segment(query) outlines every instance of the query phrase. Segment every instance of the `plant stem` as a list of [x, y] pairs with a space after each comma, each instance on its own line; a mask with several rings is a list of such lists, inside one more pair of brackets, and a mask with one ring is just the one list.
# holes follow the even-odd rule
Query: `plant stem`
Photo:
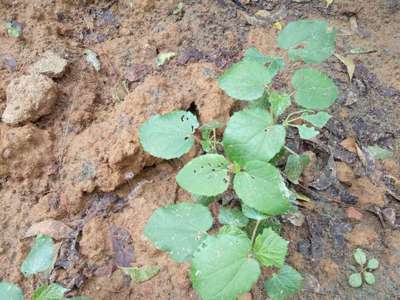
[[257, 220], [256, 223], [255, 227], [254, 227], [251, 239], [251, 245], [253, 245], [256, 233], [258, 228], [261, 221], [262, 220]]
[[290, 153], [295, 155], [299, 155], [297, 153], [285, 145], [284, 148]]

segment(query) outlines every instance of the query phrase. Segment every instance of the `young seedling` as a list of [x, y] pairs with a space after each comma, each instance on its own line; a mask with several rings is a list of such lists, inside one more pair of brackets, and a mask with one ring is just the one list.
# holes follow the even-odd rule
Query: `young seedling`
[[359, 267], [352, 267], [356, 270], [359, 270], [359, 272], [356, 272], [350, 275], [348, 279], [350, 286], [357, 288], [361, 287], [364, 280], [367, 284], [371, 285], [375, 283], [375, 276], [371, 273], [379, 267], [379, 262], [375, 257], [367, 261], [367, 257], [365, 253], [362, 249], [358, 248], [354, 251], [353, 256], [355, 260]]
[[[232, 300], [249, 291], [259, 278], [262, 267], [274, 267], [277, 272], [265, 282], [266, 293], [274, 300], [285, 299], [301, 290], [303, 278], [296, 270], [285, 264], [289, 242], [282, 238], [275, 230], [278, 217], [297, 209], [294, 204], [297, 195], [289, 190], [287, 180], [296, 184], [309, 160], [305, 155], [297, 154], [285, 145], [287, 128], [294, 127], [302, 140], [315, 138], [331, 117], [327, 112], [321, 111], [334, 103], [338, 93], [336, 85], [326, 74], [314, 68], [303, 66], [294, 71], [291, 81], [291, 91], [273, 90], [271, 83], [275, 76], [284, 70], [285, 64], [283, 58], [267, 56], [252, 48], [246, 51], [243, 59], [229, 68], [218, 80], [219, 85], [225, 93], [236, 100], [246, 101], [249, 105], [243, 110], [234, 113], [226, 125], [222, 139], [218, 139], [216, 129], [223, 127], [218, 123], [206, 124], [200, 127], [196, 117], [189, 111], [175, 111], [162, 115], [155, 115], [144, 123], [139, 130], [140, 141], [145, 151], [157, 157], [168, 159], [178, 158], [187, 153], [196, 141], [200, 141], [204, 154], [188, 162], [177, 174], [176, 180], [180, 187], [192, 194], [193, 203], [180, 203], [156, 209], [145, 227], [144, 234], [159, 249], [167, 252], [177, 262], [191, 261], [191, 278], [193, 286], [204, 300]], [[303, 20], [288, 24], [281, 32], [278, 39], [278, 46], [288, 50], [290, 60], [316, 64], [330, 57], [335, 52], [335, 30], [329, 29], [327, 22], [318, 20]], [[209, 234], [214, 222], [207, 205], [218, 201], [219, 207], [218, 223], [222, 225], [215, 234]], [[240, 201], [224, 203], [217, 200], [228, 190], [235, 192]], [[283, 174], [274, 164], [286, 156], [287, 162]], [[199, 128], [201, 139], [195, 135]]]

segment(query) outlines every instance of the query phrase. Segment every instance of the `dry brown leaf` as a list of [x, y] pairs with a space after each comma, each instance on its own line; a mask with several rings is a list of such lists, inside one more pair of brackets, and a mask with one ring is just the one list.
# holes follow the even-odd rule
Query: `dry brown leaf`
[[352, 79], [354, 74], [355, 68], [355, 66], [354, 62], [351, 58], [347, 57], [345, 57], [341, 55], [335, 53], [335, 56], [346, 66], [347, 72], [349, 76], [350, 82]]
[[347, 150], [355, 154], [357, 154], [357, 148], [355, 139], [352, 137], [351, 137], [344, 139], [341, 143], [340, 141], [340, 145]]
[[56, 220], [50, 219], [37, 223], [33, 224], [27, 231], [24, 237], [28, 237], [35, 236], [38, 234], [44, 234], [49, 236], [56, 240], [65, 239], [65, 238], [69, 238], [71, 233], [73, 232], [73, 230], [62, 222]]
[[386, 190], [384, 187], [374, 185], [368, 177], [362, 177], [353, 181], [351, 186], [349, 189], [350, 193], [358, 198], [358, 202], [360, 205], [367, 206], [374, 205], [379, 207], [383, 207], [385, 203], [384, 197]]
[[354, 174], [352, 170], [346, 163], [337, 161], [336, 163], [335, 161], [336, 169], [336, 174], [339, 181], [348, 185], [352, 185], [351, 184], [354, 179]]

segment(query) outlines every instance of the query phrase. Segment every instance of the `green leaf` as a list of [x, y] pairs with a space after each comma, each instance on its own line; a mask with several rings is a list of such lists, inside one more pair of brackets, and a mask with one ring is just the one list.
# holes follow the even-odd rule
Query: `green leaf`
[[228, 162], [222, 155], [216, 154], [205, 154], [207, 155], [200, 156], [192, 160], [183, 167], [177, 175], [176, 178], [177, 183], [184, 189], [193, 194], [207, 196], [214, 196], [222, 193], [227, 189], [229, 184], [228, 169]]
[[216, 236], [209, 236], [194, 254], [192, 264], [191, 277], [193, 285], [203, 300], [234, 300], [239, 296], [249, 291], [260, 275], [260, 267], [257, 261], [250, 257], [250, 252], [251, 244], [249, 239], [243, 234], [237, 232], [230, 233], [220, 233]]
[[349, 285], [355, 288], [357, 288], [361, 287], [362, 283], [362, 277], [360, 273], [354, 273], [349, 276], [348, 281]]
[[152, 278], [159, 273], [160, 269], [158, 266], [142, 266], [144, 267], [139, 267], [121, 268], [126, 274], [130, 276], [133, 281], [137, 283], [141, 283], [146, 281]]
[[288, 265], [284, 265], [279, 271], [278, 273], [273, 274], [272, 278], [266, 280], [264, 286], [266, 290], [269, 297], [273, 300], [283, 300], [297, 293], [302, 289], [303, 283], [303, 278], [300, 273], [298, 273], [295, 269]]
[[365, 271], [363, 274], [365, 281], [367, 284], [371, 285], [375, 284], [375, 277], [372, 273]]
[[21, 271], [24, 275], [26, 277], [37, 273], [46, 271], [52, 266], [54, 257], [56, 255], [53, 241], [50, 236], [39, 234], [36, 238], [27, 257], [26, 257], [21, 266]]
[[211, 214], [207, 208], [200, 204], [186, 203], [180, 203], [182, 204], [170, 205], [155, 210], [145, 227], [144, 232], [145, 236], [153, 242], [158, 249], [168, 252], [172, 258], [179, 262], [185, 261], [191, 259], [193, 253], [202, 242], [207, 235], [207, 231], [211, 228], [213, 221]]
[[308, 109], [325, 109], [332, 105], [336, 99], [338, 94], [338, 90], [335, 84], [326, 74], [321, 72], [318, 70], [310, 68], [303, 68], [296, 71], [293, 76], [291, 80], [292, 85], [296, 92], [295, 97], [296, 102], [301, 106]]
[[273, 120], [271, 115], [267, 112], [259, 108], [242, 110], [234, 114], [229, 121], [225, 130], [223, 141], [225, 152], [229, 159], [240, 164], [243, 164], [248, 161], [252, 160], [269, 161], [278, 153], [284, 145], [286, 133], [285, 128], [281, 125], [273, 125]]
[[207, 196], [195, 195], [193, 193], [192, 197], [192, 200], [196, 203], [206, 206], [208, 206], [212, 203], [217, 200], [217, 196]]
[[12, 283], [4, 281], [0, 281], [0, 299], [9, 300], [24, 300], [24, 297], [22, 289], [18, 286]]
[[6, 22], [5, 26], [7, 31], [7, 33], [10, 37], [15, 38], [19, 38], [22, 34], [22, 26], [19, 22], [13, 21], [9, 22]]
[[235, 235], [239, 237], [246, 238], [248, 238], [247, 234], [241, 229], [238, 227], [230, 225], [225, 225], [219, 229], [218, 234], [222, 234]]
[[222, 224], [230, 225], [240, 227], [245, 227], [249, 221], [247, 217], [243, 215], [243, 214], [239, 209], [235, 208], [229, 209], [231, 208], [220, 207], [218, 218], [219, 223]]
[[390, 151], [386, 149], [380, 147], [376, 145], [372, 146], [369, 146], [367, 147], [368, 151], [372, 156], [374, 159], [379, 160], [383, 160], [391, 158], [393, 155], [394, 154]]
[[64, 293], [68, 291], [69, 290], [60, 285], [55, 283], [51, 283], [53, 284], [42, 286], [35, 290], [32, 295], [32, 300], [59, 300], [63, 299]]
[[336, 29], [330, 30], [326, 21], [322, 20], [299, 20], [301, 21], [290, 22], [280, 33], [278, 37], [278, 46], [288, 50], [290, 59], [294, 61], [301, 60], [307, 63], [320, 63], [330, 57], [334, 53], [335, 49]]
[[268, 216], [254, 209], [243, 203], [242, 202], [241, 208], [242, 206], [242, 212], [247, 218], [255, 220], [260, 220], [258, 221], [264, 220], [268, 218]]
[[296, 125], [295, 127], [298, 129], [299, 133], [301, 139], [311, 139], [317, 136], [320, 132], [312, 127], [310, 127], [306, 125]]
[[268, 215], [280, 215], [286, 213], [289, 207], [289, 192], [281, 175], [278, 169], [268, 163], [259, 161], [252, 161], [245, 164], [243, 170], [234, 177], [234, 187], [235, 191], [241, 200], [247, 205], [259, 211]]
[[298, 155], [292, 154], [288, 157], [285, 168], [285, 173], [290, 181], [297, 184], [300, 177], [306, 167], [309, 163], [310, 159], [308, 155]]
[[220, 88], [229, 96], [235, 99], [249, 101], [253, 101], [262, 97], [264, 93], [266, 85], [270, 83], [279, 70], [283, 68], [284, 64], [283, 60], [279, 58], [265, 56], [257, 51], [256, 49], [252, 48], [247, 51], [244, 58], [239, 62], [233, 65], [228, 69], [224, 73], [218, 80]]
[[273, 266], [280, 268], [284, 265], [285, 259], [288, 252], [288, 242], [281, 237], [270, 228], [266, 228], [261, 235], [257, 236], [253, 247], [253, 251], [257, 260], [266, 267]]
[[322, 111], [315, 114], [305, 114], [301, 115], [301, 119], [302, 119], [310, 123], [316, 127], [320, 128], [324, 127], [331, 117], [331, 115], [325, 112]]
[[176, 53], [172, 52], [164, 52], [159, 54], [156, 59], [156, 66], [159, 67], [163, 65], [168, 61], [175, 57], [176, 55]]
[[291, 100], [290, 95], [286, 94], [287, 93], [280, 94], [275, 91], [271, 91], [269, 97], [269, 101], [271, 105], [271, 109], [274, 116], [278, 117], [283, 114], [286, 110], [291, 104]]
[[184, 111], [174, 111], [163, 115], [156, 115], [148, 120], [140, 127], [139, 132], [140, 141], [145, 151], [156, 157], [167, 159], [176, 158], [181, 156], [186, 153], [192, 148], [194, 140], [193, 134], [199, 125], [197, 119], [192, 113]]
[[360, 266], [364, 266], [367, 260], [366, 254], [365, 253], [362, 249], [358, 248], [354, 251], [353, 256], [355, 260]]
[[379, 261], [375, 258], [373, 258], [369, 260], [367, 266], [368, 269], [373, 270], [377, 269], [379, 266]]

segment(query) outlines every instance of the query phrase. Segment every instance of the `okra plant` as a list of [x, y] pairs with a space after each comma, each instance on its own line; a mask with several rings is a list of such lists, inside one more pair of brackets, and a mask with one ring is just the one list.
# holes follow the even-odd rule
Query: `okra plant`
[[[157, 209], [153, 214], [145, 227], [145, 235], [158, 249], [168, 252], [173, 259], [179, 262], [191, 261], [191, 279], [193, 286], [204, 300], [226, 300], [235, 299], [250, 290], [260, 277], [262, 267], [272, 268], [277, 272], [265, 282], [266, 292], [271, 299], [284, 299], [302, 289], [302, 277], [296, 270], [285, 263], [289, 242], [282, 238], [272, 224], [281, 216], [296, 209], [295, 205], [296, 195], [287, 187], [287, 180], [296, 184], [309, 158], [305, 155], [297, 154], [285, 145], [286, 132], [289, 127], [297, 128], [301, 139], [311, 139], [319, 134], [318, 130], [326, 124], [331, 116], [322, 110], [333, 104], [338, 94], [337, 86], [326, 74], [314, 67], [302, 66], [295, 70], [291, 80], [291, 91], [274, 90], [271, 83], [278, 72], [283, 72], [285, 64], [283, 58], [267, 56], [252, 48], [246, 51], [243, 59], [226, 70], [218, 81], [222, 90], [235, 100], [248, 101], [248, 107], [233, 114], [227, 123], [221, 142], [215, 130], [223, 126], [214, 122], [200, 126], [195, 115], [187, 111], [175, 111], [162, 115], [153, 116], [142, 125], [139, 131], [140, 141], [145, 151], [156, 157], [167, 159], [179, 158], [190, 150], [196, 141], [200, 141], [204, 154], [188, 162], [177, 174], [176, 180], [180, 187], [193, 195], [194, 202], [170, 205]], [[286, 49], [292, 62], [301, 61], [307, 64], [317, 64], [329, 58], [335, 51], [335, 30], [329, 28], [326, 21], [316, 20], [303, 20], [290, 23], [279, 33], [278, 42], [280, 48]], [[215, 230], [213, 218], [207, 206], [214, 201], [220, 202], [218, 221], [223, 226]], [[220, 196], [229, 189], [235, 192], [240, 201], [224, 203]], [[277, 160], [287, 156], [287, 162], [283, 174], [275, 165]]]

